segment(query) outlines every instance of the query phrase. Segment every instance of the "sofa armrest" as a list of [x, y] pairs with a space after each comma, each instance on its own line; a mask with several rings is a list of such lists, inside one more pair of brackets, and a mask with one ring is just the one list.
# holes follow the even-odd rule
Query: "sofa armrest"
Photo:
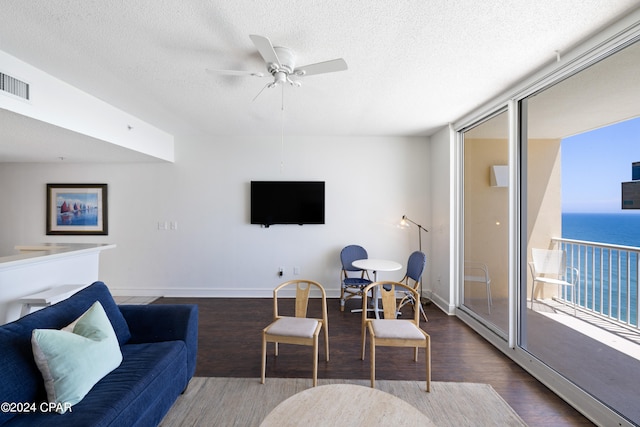
[[195, 374], [198, 338], [198, 306], [189, 304], [161, 304], [151, 305], [120, 305], [119, 307], [129, 327], [131, 334], [131, 338], [128, 342], [133, 344], [180, 340], [184, 341], [187, 349], [188, 361], [188, 374], [190, 379]]

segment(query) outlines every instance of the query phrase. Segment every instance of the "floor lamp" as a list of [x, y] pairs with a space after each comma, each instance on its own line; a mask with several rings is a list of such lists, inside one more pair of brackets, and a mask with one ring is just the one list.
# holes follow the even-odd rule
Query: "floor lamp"
[[[401, 227], [406, 228], [410, 228], [409, 223], [413, 224], [418, 227], [419, 245], [419, 249], [422, 253], [421, 236], [422, 231], [428, 232], [428, 230], [419, 224], [410, 219], [405, 215], [403, 215], [400, 224]], [[420, 284], [420, 291], [421, 303], [427, 303], [430, 301], [422, 295], [422, 281], [421, 279]]]

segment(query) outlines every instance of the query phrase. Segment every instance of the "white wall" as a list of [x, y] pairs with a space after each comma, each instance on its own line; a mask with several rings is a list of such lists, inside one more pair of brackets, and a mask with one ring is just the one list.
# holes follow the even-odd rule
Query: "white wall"
[[[408, 255], [419, 246], [417, 232], [413, 227], [407, 230], [398, 228], [397, 224], [403, 213], [431, 230], [430, 168], [434, 165], [430, 158], [429, 139], [424, 137], [305, 137], [285, 136], [283, 151], [278, 137], [270, 139], [211, 137], [176, 134], [175, 163], [141, 164], [10, 164], [0, 164], [0, 197], [4, 207], [0, 211], [0, 255], [12, 254], [14, 245], [47, 242], [79, 242], [116, 243], [116, 248], [102, 253], [100, 275], [116, 295], [228, 296], [271, 296], [271, 288], [284, 279], [293, 279], [293, 266], [300, 267], [300, 277], [317, 280], [324, 284], [331, 296], [339, 295], [339, 251], [344, 245], [356, 243], [366, 246], [370, 257], [395, 259], [405, 264]], [[282, 226], [266, 228], [249, 224], [249, 181], [254, 180], [322, 180], [326, 181], [326, 225]], [[45, 236], [45, 196], [47, 183], [108, 183], [109, 236]], [[158, 221], [177, 222], [177, 230], [158, 230]], [[431, 258], [431, 232], [423, 235], [423, 248]], [[404, 272], [382, 274], [381, 278], [400, 279]], [[276, 276], [280, 265], [286, 268], [284, 278]]]
[[430, 184], [432, 223], [431, 237], [432, 251], [430, 259], [431, 270], [429, 276], [429, 284], [425, 282], [424, 287], [430, 291], [430, 299], [446, 313], [453, 314], [454, 304], [452, 280], [450, 272], [452, 259], [450, 254], [451, 242], [451, 200], [453, 196], [452, 187], [453, 162], [451, 134], [448, 126], [434, 134], [430, 139], [430, 157], [431, 163]]

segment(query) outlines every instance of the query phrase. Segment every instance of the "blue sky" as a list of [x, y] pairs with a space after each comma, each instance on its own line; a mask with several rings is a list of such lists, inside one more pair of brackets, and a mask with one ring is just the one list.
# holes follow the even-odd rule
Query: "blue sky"
[[640, 211], [621, 210], [621, 182], [632, 181], [632, 162], [640, 162], [640, 117], [581, 134], [566, 138], [562, 142], [562, 212], [597, 212], [640, 213]]

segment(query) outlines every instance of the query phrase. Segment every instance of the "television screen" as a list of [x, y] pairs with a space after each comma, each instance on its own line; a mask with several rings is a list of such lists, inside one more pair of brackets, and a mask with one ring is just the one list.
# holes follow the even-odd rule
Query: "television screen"
[[321, 181], [251, 181], [251, 224], [260, 224], [267, 227], [274, 224], [324, 224], [325, 183]]

